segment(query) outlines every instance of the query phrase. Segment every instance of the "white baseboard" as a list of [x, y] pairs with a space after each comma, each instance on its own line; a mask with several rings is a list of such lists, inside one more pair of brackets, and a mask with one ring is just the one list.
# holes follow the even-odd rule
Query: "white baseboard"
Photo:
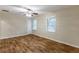
[[[34, 34], [34, 35], [37, 35], [37, 36], [44, 37], [44, 38], [47, 38], [51, 40], [53, 40], [57, 42], [62, 43], [73, 47], [79, 48], [79, 46], [74, 45], [66, 42], [60, 41], [59, 40], [56, 40], [42, 35], [39, 35], [39, 34]], [[32, 33], [33, 34], [33, 33]]]
[[0, 37], [0, 39], [4, 39], [11, 38], [19, 36], [27, 35], [29, 34], [20, 34], [16, 35], [8, 36]]

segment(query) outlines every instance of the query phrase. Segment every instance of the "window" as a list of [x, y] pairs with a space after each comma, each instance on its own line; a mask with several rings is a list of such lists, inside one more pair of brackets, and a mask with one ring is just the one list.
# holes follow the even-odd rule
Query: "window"
[[48, 25], [47, 23], [48, 29], [47, 27], [48, 32], [55, 32], [56, 30], [56, 18], [54, 17], [50, 17], [48, 20]]
[[37, 30], [37, 20], [33, 20], [33, 24], [32, 22], [33, 28], [31, 29], [36, 30]]

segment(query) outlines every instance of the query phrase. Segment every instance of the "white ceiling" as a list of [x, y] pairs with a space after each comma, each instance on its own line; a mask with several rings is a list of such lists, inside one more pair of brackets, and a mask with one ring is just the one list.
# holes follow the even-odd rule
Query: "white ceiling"
[[51, 12], [58, 11], [58, 10], [66, 8], [71, 7], [71, 5], [31, 5], [25, 6], [25, 5], [22, 7], [26, 7], [36, 11], [45, 12]]
[[18, 14], [25, 14], [26, 13], [28, 8], [34, 11], [35, 12], [40, 13], [38, 14], [48, 12], [53, 12], [61, 10], [65, 8], [68, 8], [72, 6], [70, 5], [0, 5], [0, 10], [8, 10], [10, 12]]

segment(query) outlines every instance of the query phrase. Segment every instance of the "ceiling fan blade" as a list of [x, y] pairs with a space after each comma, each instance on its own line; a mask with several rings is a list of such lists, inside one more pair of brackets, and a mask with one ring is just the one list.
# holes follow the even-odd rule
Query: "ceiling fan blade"
[[31, 14], [38, 15], [38, 13], [37, 13], [33, 13]]
[[7, 10], [2, 10], [0, 11], [9, 12], [8, 10]]

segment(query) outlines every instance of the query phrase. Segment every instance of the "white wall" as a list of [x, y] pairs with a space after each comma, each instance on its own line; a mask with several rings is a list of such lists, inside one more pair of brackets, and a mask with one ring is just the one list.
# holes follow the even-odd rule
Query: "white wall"
[[[64, 9], [60, 11], [56, 12], [52, 13], [54, 12], [50, 13], [47, 13], [43, 15], [41, 15], [37, 17], [36, 18], [38, 22], [38, 26], [36, 27], [38, 27], [37, 31], [33, 31], [33, 34], [35, 34], [40, 36], [49, 38], [56, 41], [64, 43], [70, 45], [77, 47], [79, 47], [79, 6], [75, 7], [69, 8], [68, 9]], [[50, 33], [46, 31], [47, 27], [47, 18], [51, 17], [52, 16], [56, 16], [57, 22], [56, 28], [56, 32], [54, 33]]]
[[[25, 35], [32, 32], [30, 31], [32, 30], [28, 31], [30, 28], [27, 27], [30, 26], [26, 24], [29, 24], [28, 19], [27, 17], [23, 16], [10, 13], [0, 12], [0, 39], [13, 37], [23, 35]], [[28, 28], [28, 29], [27, 30], [27, 28]]]
[[27, 18], [27, 34], [31, 34], [32, 32], [32, 18]]

